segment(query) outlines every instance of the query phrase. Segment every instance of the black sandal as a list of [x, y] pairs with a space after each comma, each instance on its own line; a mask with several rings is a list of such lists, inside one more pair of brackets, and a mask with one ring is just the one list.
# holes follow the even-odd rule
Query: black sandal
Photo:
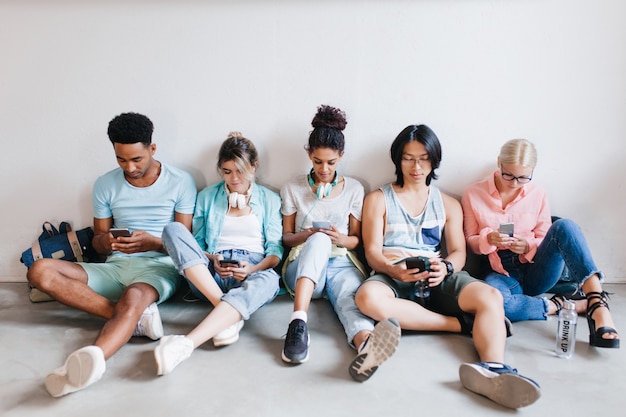
[[563, 305], [566, 299], [563, 296], [555, 294], [548, 300], [551, 301], [556, 307], [556, 315], [560, 315], [559, 314], [563, 307]]
[[[618, 334], [615, 328], [603, 326], [596, 330], [595, 325], [595, 321], [592, 317], [593, 313], [599, 308], [605, 307], [609, 311], [608, 300], [608, 294], [605, 290], [601, 292], [588, 292], [586, 295], [588, 301], [587, 314], [587, 320], [590, 334], [589, 339], [589, 344], [593, 346], [605, 348], [619, 348], [620, 344], [619, 338], [615, 339], [608, 339], [601, 337], [608, 333], [613, 333]], [[597, 300], [592, 305], [591, 300]]]

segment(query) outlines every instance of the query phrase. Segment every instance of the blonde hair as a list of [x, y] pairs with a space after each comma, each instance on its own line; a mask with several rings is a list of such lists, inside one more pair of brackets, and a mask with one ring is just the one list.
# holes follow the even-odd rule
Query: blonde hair
[[506, 142], [501, 148], [499, 158], [500, 164], [510, 164], [519, 165], [535, 169], [537, 162], [537, 152], [533, 143], [525, 139], [514, 139]]
[[239, 132], [233, 131], [228, 134], [228, 138], [223, 142], [219, 150], [217, 168], [219, 173], [224, 162], [233, 161], [239, 171], [243, 175], [250, 181], [254, 181], [254, 176], [255, 170], [258, 160], [258, 153], [253, 143]]

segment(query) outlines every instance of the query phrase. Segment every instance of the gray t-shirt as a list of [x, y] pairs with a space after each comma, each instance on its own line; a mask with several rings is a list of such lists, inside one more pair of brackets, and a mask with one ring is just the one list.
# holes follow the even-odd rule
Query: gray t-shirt
[[339, 195], [331, 198], [317, 199], [309, 184], [307, 175], [302, 175], [283, 186], [280, 192], [282, 200], [282, 214], [288, 216], [296, 213], [295, 224], [295, 233], [311, 227], [313, 221], [328, 221], [341, 233], [348, 234], [349, 224], [349, 215], [352, 214], [357, 220], [361, 220], [364, 193], [364, 189], [360, 182], [348, 177], [343, 177], [345, 182], [343, 189]]

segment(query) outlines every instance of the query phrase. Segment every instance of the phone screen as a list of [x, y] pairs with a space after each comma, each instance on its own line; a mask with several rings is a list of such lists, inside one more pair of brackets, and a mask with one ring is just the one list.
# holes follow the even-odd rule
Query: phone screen
[[327, 221], [313, 221], [312, 224], [314, 230], [324, 229], [329, 230], [331, 229], [331, 223]]
[[508, 235], [508, 236], [512, 237], [514, 233], [514, 224], [512, 223], [504, 223], [500, 225], [499, 233]]
[[426, 260], [424, 258], [420, 257], [412, 257], [410, 258], [406, 258], [405, 261], [407, 269], [412, 269], [419, 268], [420, 273], [421, 272], [427, 270]]
[[225, 267], [232, 266], [236, 267], [240, 267], [240, 265], [239, 261], [231, 259], [223, 259], [219, 261], [220, 265], [220, 266]]
[[130, 237], [131, 235], [131, 231], [130, 233], [129, 229], [123, 228], [113, 228], [109, 230], [111, 231], [110, 232], [115, 238], [120, 237]]

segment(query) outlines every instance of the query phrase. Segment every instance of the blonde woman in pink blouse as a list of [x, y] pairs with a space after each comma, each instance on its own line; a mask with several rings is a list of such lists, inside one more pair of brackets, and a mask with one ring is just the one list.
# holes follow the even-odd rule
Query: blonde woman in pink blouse
[[[536, 147], [524, 138], [507, 141], [502, 147], [498, 159], [498, 169], [487, 178], [468, 187], [461, 200], [464, 213], [464, 232], [468, 244], [474, 253], [487, 255], [491, 269], [485, 280], [500, 291], [504, 298], [505, 315], [512, 321], [546, 319], [548, 315], [558, 313], [562, 307], [565, 297], [555, 296], [549, 299], [538, 297], [554, 286], [559, 279], [564, 266], [568, 267], [570, 274], [586, 296], [586, 300], [576, 300], [576, 309], [580, 314], [586, 310], [590, 333], [590, 344], [598, 347], [619, 348], [619, 338], [607, 302], [607, 294], [602, 288], [603, 275], [594, 262], [585, 237], [576, 223], [567, 219], [560, 219], [552, 223], [550, 210], [545, 191], [541, 186], [531, 181], [537, 160]], [[504, 223], [512, 223], [514, 229], [512, 233], [500, 228]]]

